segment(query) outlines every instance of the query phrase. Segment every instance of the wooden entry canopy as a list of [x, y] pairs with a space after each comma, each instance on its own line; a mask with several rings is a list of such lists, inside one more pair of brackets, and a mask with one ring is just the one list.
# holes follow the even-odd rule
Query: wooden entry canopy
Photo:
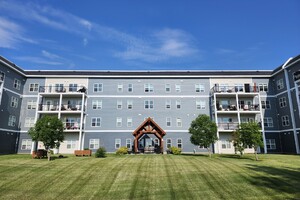
[[164, 130], [156, 124], [152, 118], [148, 117], [133, 133], [134, 138], [135, 136], [134, 143], [134, 152], [137, 153], [138, 153], [138, 140], [145, 134], [154, 134], [160, 141], [160, 152], [163, 153], [163, 136], [166, 134]]

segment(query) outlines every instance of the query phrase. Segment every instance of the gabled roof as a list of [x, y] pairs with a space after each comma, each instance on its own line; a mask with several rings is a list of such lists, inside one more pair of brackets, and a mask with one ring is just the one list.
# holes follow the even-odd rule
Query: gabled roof
[[141, 131], [147, 133], [147, 132], [151, 133], [155, 132], [162, 136], [164, 136], [166, 134], [164, 130], [151, 118], [149, 116], [133, 133], [134, 136], [138, 136], [139, 135]]

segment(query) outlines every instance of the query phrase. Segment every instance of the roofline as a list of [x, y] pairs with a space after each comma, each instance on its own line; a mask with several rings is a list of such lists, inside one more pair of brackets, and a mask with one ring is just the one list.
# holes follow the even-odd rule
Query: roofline
[[18, 73], [26, 77], [27, 76], [24, 70], [7, 59], [5, 57], [1, 56], [0, 57], [0, 62], [7, 66]]

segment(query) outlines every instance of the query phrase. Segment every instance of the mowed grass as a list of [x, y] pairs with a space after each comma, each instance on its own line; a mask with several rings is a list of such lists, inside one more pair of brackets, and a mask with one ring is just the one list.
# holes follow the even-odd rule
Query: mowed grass
[[30, 155], [1, 155], [0, 160], [0, 199], [101, 199], [206, 199], [300, 199], [300, 157], [295, 155], [260, 155], [260, 161], [255, 161], [253, 155], [246, 155], [242, 160], [234, 155], [214, 155], [211, 159], [206, 156], [198, 155], [130, 155], [120, 156], [110, 155], [106, 158], [82, 157], [75, 157], [69, 154], [68, 158], [58, 159], [49, 162], [45, 159], [31, 159]]

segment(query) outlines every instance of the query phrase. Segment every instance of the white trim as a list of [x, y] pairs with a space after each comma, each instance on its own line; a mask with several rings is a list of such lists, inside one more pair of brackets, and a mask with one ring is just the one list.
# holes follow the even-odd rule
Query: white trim
[[[106, 133], [119, 132], [117, 133], [124, 132], [122, 133], [126, 132], [130, 132], [131, 133], [135, 130], [121, 130], [117, 129], [115, 130], [84, 130], [85, 133], [96, 133], [101, 132], [101, 133], [105, 132], [103, 133], [108, 132]], [[188, 133], [188, 130], [163, 130], [167, 133], [175, 132], [184, 133]]]
[[8, 91], [21, 97], [22, 97], [22, 94], [16, 92], [9, 89], [5, 87], [3, 87], [4, 92], [5, 91]]
[[98, 97], [105, 98], [208, 98], [211, 96], [207, 95], [87, 95], [88, 98], [100, 98]]
[[[13, 132], [17, 132], [17, 133], [22, 131], [7, 129], [0, 128], [0, 131]], [[28, 132], [27, 130], [26, 132]]]
[[37, 98], [38, 97], [38, 93], [37, 95], [22, 95], [23, 98], [33, 98], [33, 97]]
[[[26, 77], [26, 74], [25, 74], [12, 66], [8, 63], [7, 63], [4, 61], [0, 59], [0, 63], [1, 62], [13, 70], [22, 75]], [[7, 59], [2, 56], [4, 59], [9, 60]]]

